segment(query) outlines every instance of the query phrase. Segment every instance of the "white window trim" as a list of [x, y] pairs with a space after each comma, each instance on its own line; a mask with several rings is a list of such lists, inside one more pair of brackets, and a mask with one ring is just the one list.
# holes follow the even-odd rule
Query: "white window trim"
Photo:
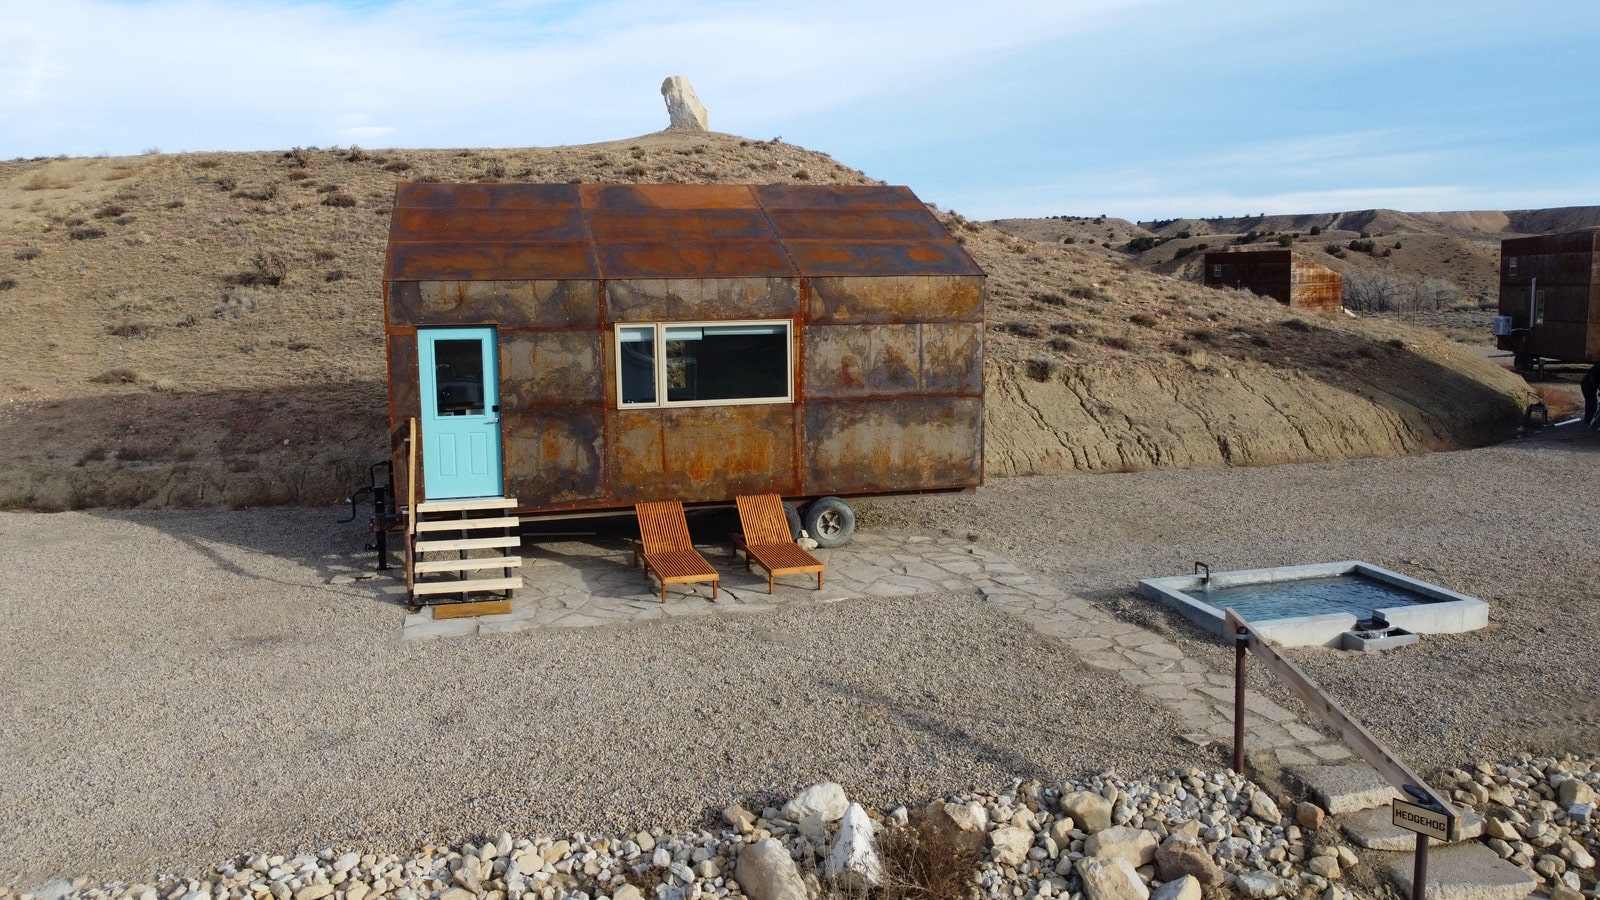
[[[762, 320], [648, 321], [615, 322], [613, 328], [613, 360], [616, 384], [615, 405], [620, 410], [637, 409], [755, 405], [794, 402], [794, 325], [791, 319]], [[725, 327], [729, 326], [781, 326], [784, 330], [786, 394], [782, 396], [718, 400], [672, 401], [665, 399], [667, 378], [666, 328], [713, 327]], [[622, 344], [620, 333], [623, 328], [652, 328], [654, 336], [655, 383], [657, 400], [652, 403], [624, 403], [622, 377]]]

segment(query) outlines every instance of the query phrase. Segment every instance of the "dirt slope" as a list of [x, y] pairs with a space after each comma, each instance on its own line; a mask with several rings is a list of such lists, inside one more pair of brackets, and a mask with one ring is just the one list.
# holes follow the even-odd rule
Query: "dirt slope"
[[[873, 183], [869, 177], [802, 147], [730, 136], [662, 133], [598, 145], [500, 150], [319, 150], [0, 162], [0, 357], [10, 363], [0, 374], [0, 508], [60, 509], [93, 506], [233, 506], [331, 502], [366, 482], [366, 465], [387, 455], [379, 286], [392, 186], [402, 180]], [[1508, 434], [1527, 392], [1519, 380], [1426, 331], [1383, 322], [1305, 319], [1251, 295], [1214, 291], [1137, 269], [1098, 243], [1034, 242], [947, 212], [939, 214], [991, 275], [987, 449], [990, 475], [1177, 465], [1228, 465], [1394, 454], [1492, 441]], [[1102, 235], [1137, 236], [1132, 223], [1085, 220]]]

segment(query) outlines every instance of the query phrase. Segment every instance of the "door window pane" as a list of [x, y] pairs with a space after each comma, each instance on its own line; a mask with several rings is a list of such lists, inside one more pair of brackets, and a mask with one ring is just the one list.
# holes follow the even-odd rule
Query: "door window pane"
[[656, 376], [655, 355], [655, 326], [623, 326], [618, 328], [619, 372], [622, 405], [639, 404], [654, 405], [657, 401], [655, 380]]
[[483, 342], [478, 339], [437, 340], [434, 344], [436, 394], [436, 416], [482, 415], [485, 411], [484, 402]]

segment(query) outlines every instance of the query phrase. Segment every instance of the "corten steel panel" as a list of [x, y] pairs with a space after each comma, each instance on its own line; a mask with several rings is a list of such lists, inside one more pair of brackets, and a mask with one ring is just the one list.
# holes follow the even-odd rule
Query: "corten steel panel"
[[755, 278], [611, 280], [605, 283], [607, 321], [629, 322], [794, 318], [800, 313], [800, 284], [798, 279], [789, 277]]
[[906, 490], [972, 487], [982, 483], [982, 399], [955, 397], [907, 397], [893, 400], [814, 400], [805, 407], [805, 494], [894, 492]]
[[393, 242], [471, 243], [478, 241], [492, 242], [583, 241], [589, 236], [583, 214], [579, 209], [461, 209], [397, 208], [392, 213], [389, 239]]
[[808, 321], [813, 324], [888, 324], [918, 322], [982, 322], [985, 292], [983, 277], [969, 276], [899, 276], [895, 277], [834, 277], [809, 279]]
[[389, 323], [399, 325], [495, 324], [510, 327], [594, 328], [599, 325], [598, 282], [587, 280], [543, 280], [539, 281], [439, 281], [390, 283]]
[[577, 186], [584, 207], [590, 209], [751, 209], [757, 206], [756, 194], [748, 185], [584, 184]]
[[948, 232], [924, 208], [880, 210], [814, 210], [769, 210], [767, 214], [778, 235], [785, 240], [902, 241], [949, 241]]
[[923, 368], [920, 325], [869, 325], [865, 326], [811, 326], [805, 330], [805, 385], [808, 399], [914, 394], [920, 392], [920, 376]]
[[[1600, 231], [1587, 230], [1579, 232], [1504, 240], [1501, 249], [1499, 313], [1511, 317], [1518, 332], [1497, 338], [1497, 347], [1517, 353], [1571, 362], [1600, 362], [1600, 238]], [[1528, 331], [1532, 294], [1536, 283], [1538, 292], [1543, 295], [1543, 321]], [[1514, 273], [1510, 265], [1514, 259], [1517, 265]]]
[[793, 276], [796, 272], [782, 246], [775, 240], [735, 240], [708, 242], [667, 242], [599, 244], [596, 248], [601, 276], [607, 279]]
[[396, 187], [395, 208], [410, 207], [472, 209], [542, 209], [556, 207], [577, 207], [581, 203], [577, 184], [471, 184], [401, 183]]
[[[391, 434], [391, 461], [398, 497], [406, 497], [407, 479], [406, 453], [403, 442], [409, 433], [408, 419], [420, 416], [420, 411], [417, 343], [414, 330], [387, 334], [386, 338], [389, 375], [389, 391]], [[419, 466], [417, 490], [422, 491], [422, 474]]]
[[599, 407], [604, 406], [601, 333], [596, 330], [561, 331], [522, 331], [502, 329], [499, 334], [501, 407], [506, 411], [544, 407]]
[[728, 240], [776, 241], [777, 234], [764, 215], [756, 209], [668, 210], [602, 209], [587, 212], [587, 224], [596, 243], [710, 242]]
[[923, 372], [921, 388], [924, 393], [943, 393], [962, 394], [983, 397], [983, 323], [931, 324], [921, 325]]
[[886, 242], [834, 240], [789, 240], [784, 243], [800, 274], [816, 277], [862, 275], [886, 276], [895, 275], [983, 275], [981, 268], [953, 241]]
[[519, 508], [535, 510], [592, 506], [605, 500], [604, 453], [604, 411], [599, 409], [514, 409], [502, 415], [501, 422], [507, 496], [517, 497]]
[[614, 506], [625, 506], [634, 502], [674, 498], [692, 502], [728, 500], [738, 494], [774, 492], [792, 496], [798, 493], [798, 480], [794, 467], [797, 406], [790, 404], [761, 404], [742, 406], [689, 407], [642, 410], [608, 410], [610, 498]]
[[754, 191], [762, 206], [769, 210], [792, 209], [927, 209], [908, 187], [877, 185], [791, 185], [769, 184], [755, 186]]
[[385, 281], [508, 280], [593, 279], [599, 275], [589, 242], [551, 242], [528, 243], [470, 243], [462, 242], [418, 243], [390, 242], [386, 268]]
[[1330, 313], [1342, 311], [1342, 276], [1327, 267], [1296, 257], [1292, 264], [1291, 306], [1318, 312]]

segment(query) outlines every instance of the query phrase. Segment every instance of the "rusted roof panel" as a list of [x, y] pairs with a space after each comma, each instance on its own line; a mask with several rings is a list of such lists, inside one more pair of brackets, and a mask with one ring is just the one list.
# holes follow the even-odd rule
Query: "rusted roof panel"
[[399, 185], [392, 217], [385, 281], [487, 281], [585, 279], [665, 279], [740, 277], [983, 275], [979, 267], [908, 188], [887, 186], [606, 184], [559, 185], [426, 183]]
[[566, 242], [549, 241], [528, 243], [414, 243], [390, 242], [386, 281], [459, 280], [520, 280], [593, 279], [599, 276], [589, 242]]

